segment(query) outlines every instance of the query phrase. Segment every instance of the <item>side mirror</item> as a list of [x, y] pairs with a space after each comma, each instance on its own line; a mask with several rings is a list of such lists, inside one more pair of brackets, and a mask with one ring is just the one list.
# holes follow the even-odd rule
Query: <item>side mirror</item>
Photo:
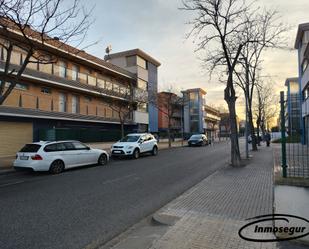
[[87, 147], [87, 150], [91, 150], [91, 148], [89, 147]]
[[145, 141], [143, 140], [141, 140], [140, 139], [139, 144], [141, 144]]

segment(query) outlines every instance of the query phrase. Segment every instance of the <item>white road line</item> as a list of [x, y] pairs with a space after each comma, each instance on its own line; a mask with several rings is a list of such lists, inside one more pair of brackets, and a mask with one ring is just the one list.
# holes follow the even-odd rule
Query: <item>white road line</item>
[[16, 181], [18, 182], [13, 182], [0, 185], [0, 187], [11, 186], [9, 185], [14, 185], [25, 182], [26, 181]]
[[116, 182], [121, 180], [135, 176], [138, 176], [135, 174], [131, 174], [123, 177], [120, 177], [115, 179], [106, 181], [102, 183], [103, 185]]

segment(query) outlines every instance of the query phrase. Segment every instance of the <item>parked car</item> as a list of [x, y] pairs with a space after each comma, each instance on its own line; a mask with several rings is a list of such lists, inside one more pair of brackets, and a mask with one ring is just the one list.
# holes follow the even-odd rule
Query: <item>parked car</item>
[[35, 171], [49, 171], [54, 174], [60, 173], [66, 169], [81, 166], [94, 164], [105, 165], [108, 163], [109, 157], [108, 153], [103, 150], [90, 148], [90, 147], [78, 141], [62, 141], [52, 142], [40, 141], [42, 142], [32, 143], [26, 144], [16, 155], [16, 159], [13, 164], [15, 169], [26, 168], [31, 169]]
[[112, 145], [111, 150], [111, 155], [114, 157], [132, 156], [135, 159], [139, 158], [140, 154], [150, 152], [154, 156], [158, 154], [158, 148], [157, 141], [153, 135], [148, 133], [133, 133], [127, 135], [120, 140], [116, 143]]
[[188, 143], [189, 146], [202, 146], [210, 144], [206, 136], [207, 135], [201, 134], [197, 134], [193, 135], [189, 138]]

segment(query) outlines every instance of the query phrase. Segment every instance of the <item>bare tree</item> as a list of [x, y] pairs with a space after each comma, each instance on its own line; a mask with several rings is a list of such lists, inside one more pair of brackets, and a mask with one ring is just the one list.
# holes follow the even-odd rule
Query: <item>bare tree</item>
[[[5, 50], [5, 60], [4, 71], [0, 71], [0, 105], [3, 104], [21, 78], [26, 68], [29, 63], [48, 64], [56, 62], [57, 57], [52, 55], [46, 55], [45, 45], [48, 44], [61, 49], [67, 50], [68, 53], [76, 53], [81, 50], [66, 46], [66, 43], [75, 42], [80, 45], [84, 38], [91, 22], [90, 17], [90, 12], [86, 12], [80, 4], [80, 0], [71, 0], [67, 1], [57, 0], [2, 0], [0, 3], [0, 35], [3, 39], [0, 40], [0, 46]], [[12, 67], [12, 52], [17, 49], [24, 55], [18, 67]]]
[[125, 93], [121, 96], [122, 98], [118, 100], [110, 100], [107, 104], [112, 111], [116, 112], [120, 123], [121, 137], [124, 137], [125, 133], [125, 123], [132, 117], [133, 113], [133, 111], [137, 109], [138, 107], [147, 101], [139, 99], [139, 101], [137, 101], [137, 99], [135, 95], [135, 91], [132, 83], [130, 83], [129, 87]]
[[238, 138], [236, 111], [235, 105], [237, 98], [234, 86], [234, 75], [235, 69], [244, 46], [248, 43], [247, 37], [243, 35], [248, 21], [248, 12], [250, 8], [247, 5], [245, 0], [183, 0], [184, 10], [195, 12], [197, 15], [191, 23], [193, 26], [192, 30], [189, 34], [189, 36], [193, 35], [198, 42], [197, 50], [203, 50], [208, 49], [205, 61], [210, 67], [210, 72], [214, 71], [217, 67], [223, 67], [223, 71], [227, 73], [226, 86], [224, 92], [224, 98], [228, 106], [231, 131], [231, 162], [232, 166], [240, 166], [241, 162]]
[[264, 9], [263, 13], [252, 13], [250, 18], [254, 21], [248, 20], [244, 34], [247, 38], [247, 40], [251, 40], [254, 42], [246, 43], [241, 51], [240, 60], [235, 71], [237, 78], [235, 82], [243, 91], [246, 99], [249, 129], [252, 139], [252, 149], [257, 151], [257, 142], [260, 141], [256, 139], [253, 119], [252, 102], [254, 93], [258, 85], [260, 72], [262, 69], [262, 55], [265, 50], [271, 48], [280, 48], [285, 46], [285, 40], [283, 36], [289, 29], [286, 25], [278, 22], [279, 17], [277, 11]]
[[264, 137], [266, 130], [269, 130], [271, 121], [276, 117], [278, 116], [278, 107], [279, 99], [273, 96], [274, 89], [271, 83], [267, 82], [263, 83], [260, 83], [257, 89], [256, 99], [254, 105], [255, 106], [254, 111], [256, 121], [256, 125], [258, 130], [258, 137], [260, 129]]

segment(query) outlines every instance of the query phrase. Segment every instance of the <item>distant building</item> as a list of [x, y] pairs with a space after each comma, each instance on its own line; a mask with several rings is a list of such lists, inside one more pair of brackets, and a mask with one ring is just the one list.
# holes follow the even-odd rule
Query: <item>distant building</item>
[[206, 91], [200, 88], [196, 88], [194, 89], [190, 89], [183, 91], [182, 91], [185, 102], [184, 107], [184, 132], [187, 133], [204, 133], [205, 124], [204, 115], [204, 111], [205, 99]]
[[[231, 133], [230, 122], [230, 120], [229, 113], [221, 113], [221, 119], [219, 125], [219, 136], [222, 137], [229, 137]], [[239, 120], [238, 116], [236, 116], [237, 124], [237, 129], [239, 132]]]
[[205, 104], [203, 108], [204, 108], [204, 132], [210, 140], [210, 138], [217, 138], [219, 135], [219, 125], [221, 118], [219, 110], [216, 109], [210, 106]]
[[[143, 90], [148, 92], [149, 99], [156, 95], [158, 91], [158, 68], [161, 64], [155, 59], [143, 51], [139, 49], [135, 49], [131, 50], [110, 54], [104, 58], [111, 63], [132, 73], [137, 76], [137, 87]], [[158, 132], [158, 110], [152, 100], [147, 104], [146, 102], [143, 106], [139, 106], [137, 110], [133, 114], [133, 121], [139, 124], [138, 129], [139, 132]]]
[[168, 120], [170, 117], [171, 127], [171, 132], [174, 134], [180, 134], [182, 131], [182, 103], [181, 98], [174, 93], [168, 92], [161, 92], [159, 93], [158, 94], [158, 128], [160, 133], [165, 133], [168, 129]]
[[287, 92], [286, 113], [286, 126], [288, 133], [300, 133], [301, 131], [301, 121], [300, 123], [301, 117], [301, 112], [299, 90], [300, 89], [298, 79], [297, 77], [293, 78], [290, 78], [286, 79], [285, 85], [287, 88]]
[[302, 143], [309, 143], [309, 66], [308, 68], [309, 62], [309, 23], [304, 23], [299, 25], [298, 29], [295, 43], [295, 47], [298, 51], [298, 58], [299, 78], [298, 76], [299, 82], [299, 90], [300, 102], [301, 112], [300, 127], [302, 135]]

